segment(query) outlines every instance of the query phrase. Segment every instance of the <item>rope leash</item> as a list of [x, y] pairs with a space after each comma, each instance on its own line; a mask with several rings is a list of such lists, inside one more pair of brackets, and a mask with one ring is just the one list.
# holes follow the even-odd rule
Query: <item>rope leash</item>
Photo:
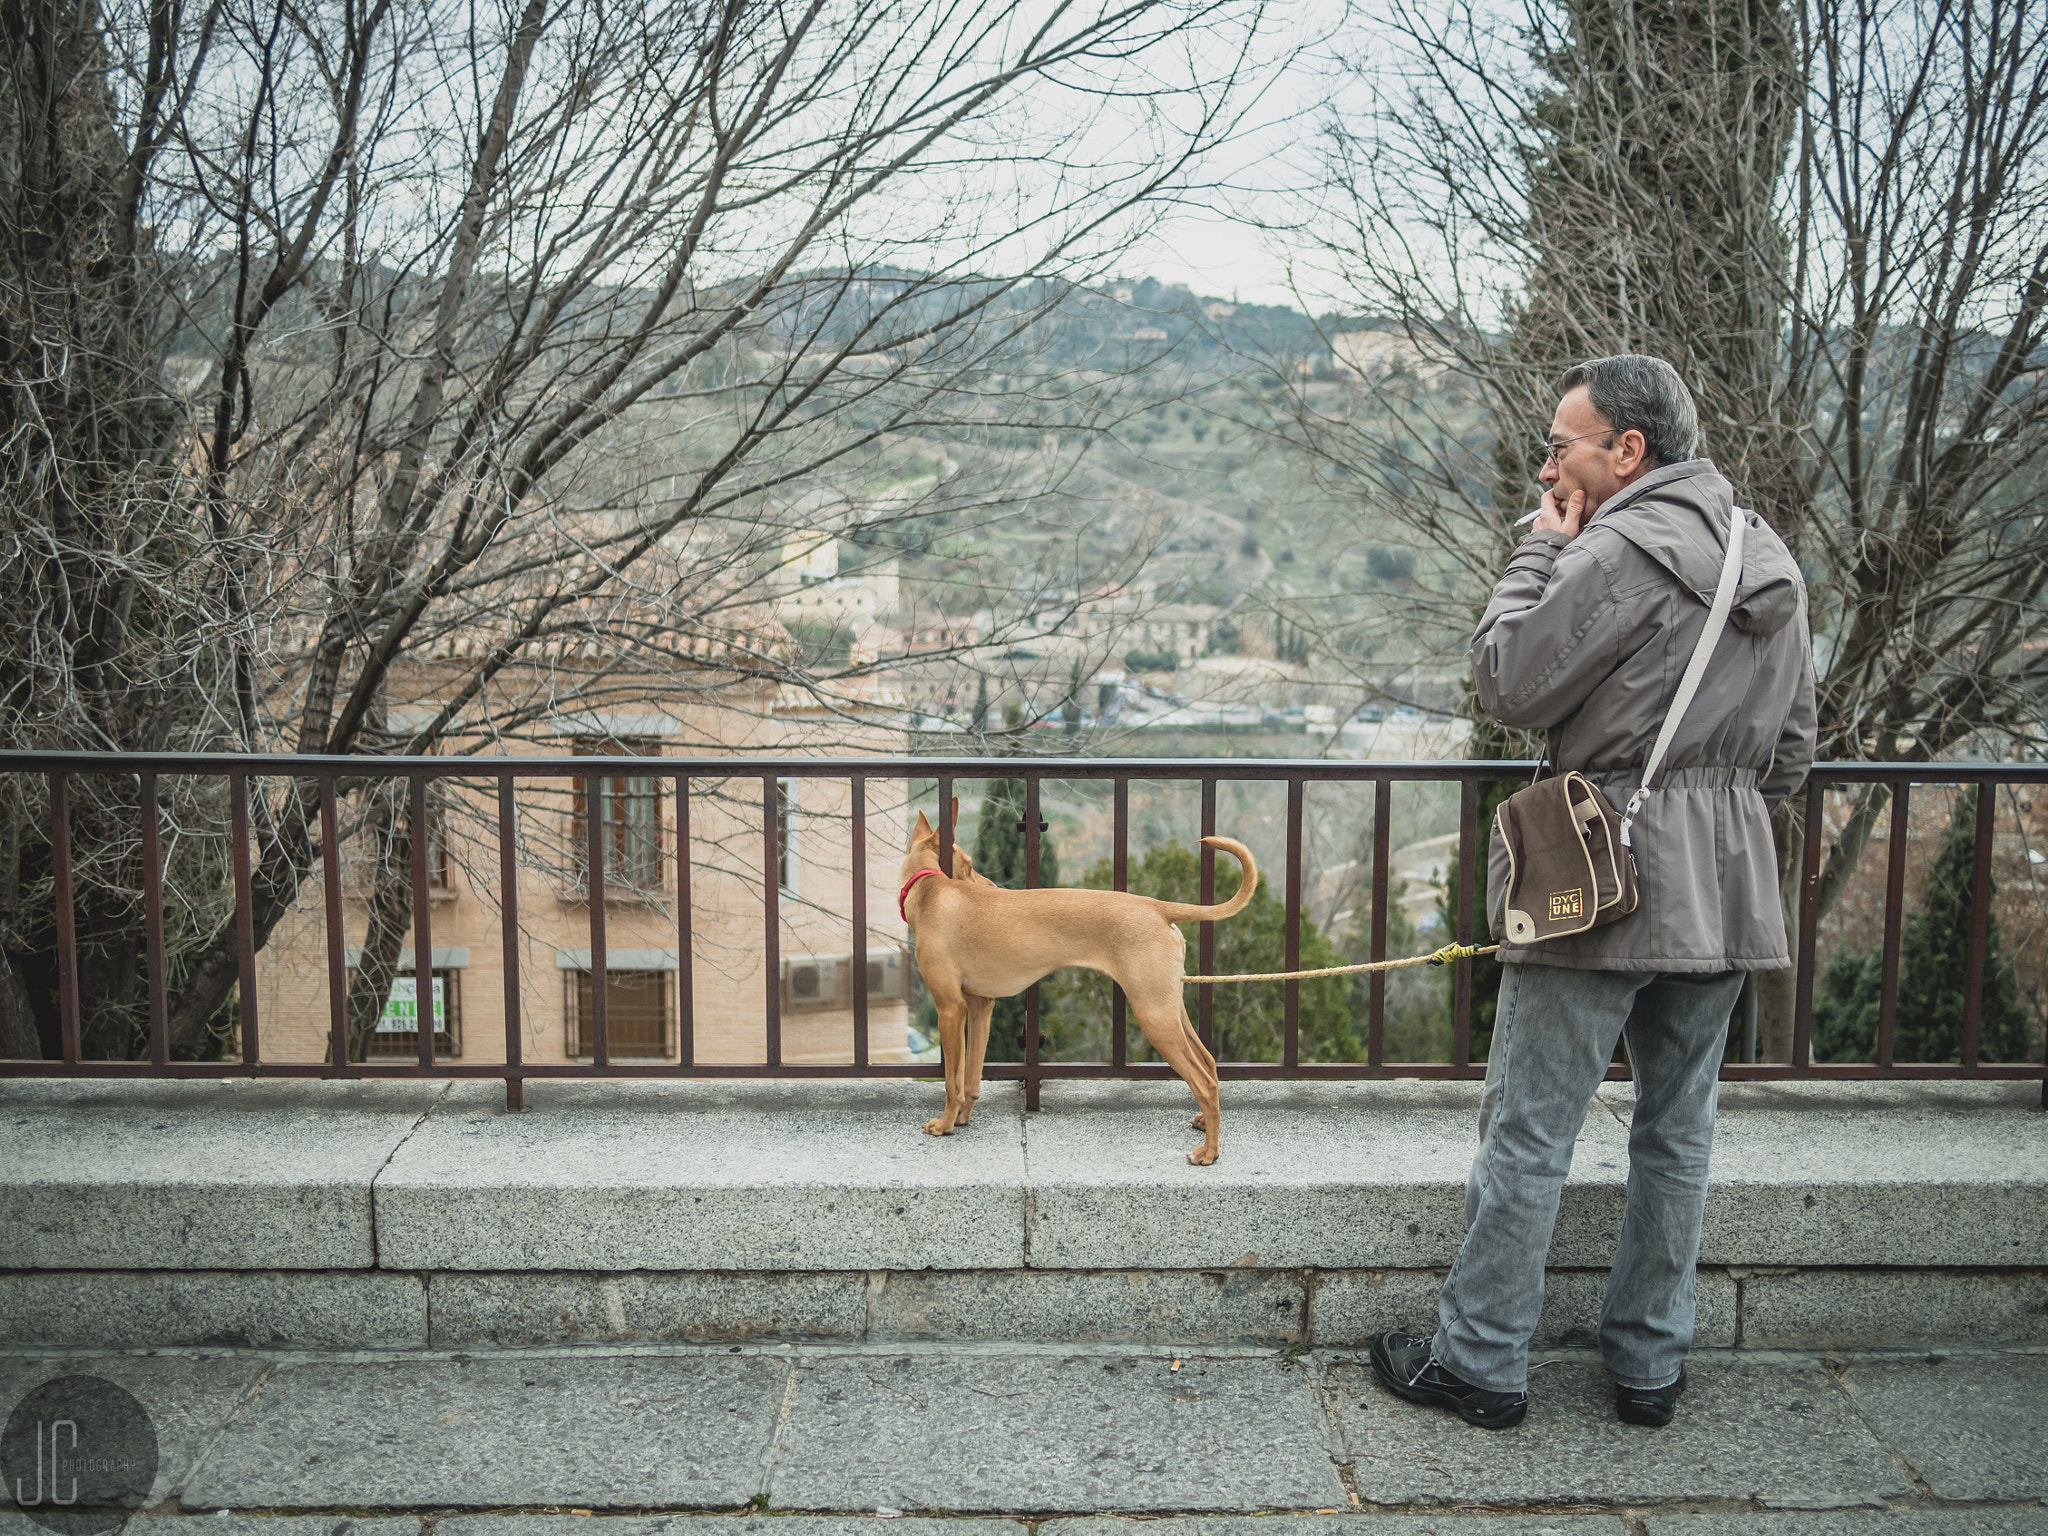
[[1399, 959], [1289, 972], [1230, 975], [1189, 975], [1183, 977], [1184, 983], [1201, 985], [1224, 983], [1296, 980], [1336, 975], [1380, 971], [1425, 964], [1439, 966], [1460, 960], [1494, 953], [1500, 945], [1481, 947], [1451, 943], [1430, 954]]

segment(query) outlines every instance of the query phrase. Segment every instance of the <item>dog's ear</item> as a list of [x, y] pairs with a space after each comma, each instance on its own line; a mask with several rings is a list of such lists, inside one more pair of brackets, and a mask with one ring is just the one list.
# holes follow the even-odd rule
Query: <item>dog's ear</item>
[[925, 813], [921, 808], [917, 814], [917, 818], [912, 835], [913, 842], [931, 840], [935, 839], [937, 834], [927, 818]]
[[956, 795], [951, 798], [950, 821], [957, 837], [960, 824], [960, 798]]

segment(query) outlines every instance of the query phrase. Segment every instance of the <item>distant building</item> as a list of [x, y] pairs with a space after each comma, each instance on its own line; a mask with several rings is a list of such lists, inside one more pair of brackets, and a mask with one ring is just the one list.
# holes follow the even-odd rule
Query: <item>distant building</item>
[[1428, 378], [1442, 371], [1439, 365], [1425, 366], [1421, 351], [1403, 331], [1361, 329], [1337, 333], [1331, 340], [1332, 362], [1337, 369], [1356, 378], [1378, 377], [1410, 370]]
[[[595, 1042], [589, 856], [593, 816], [604, 874], [609, 1045], [616, 1060], [676, 1061], [681, 1037], [684, 915], [678, 906], [678, 785], [665, 760], [733, 755], [901, 754], [908, 748], [900, 694], [889, 684], [826, 703], [804, 689], [745, 684], [722, 660], [791, 643], [778, 618], [756, 611], [722, 641], [681, 643], [665, 657], [626, 667], [591, 641], [566, 640], [539, 651], [497, 685], [491, 710], [532, 720], [515, 741], [452, 733], [444, 751], [481, 746], [473, 779], [439, 783], [429, 804], [429, 998], [409, 934], [371, 1056], [412, 1056], [420, 1023], [432, 1012], [438, 1056], [471, 1063], [506, 1060], [506, 975], [517, 970], [522, 1059], [538, 1064], [589, 1060]], [[767, 989], [780, 997], [784, 1062], [850, 1061], [855, 968], [868, 971], [870, 1060], [908, 1061], [907, 935], [892, 897], [907, 826], [900, 787], [880, 780], [869, 785], [866, 867], [850, 864], [850, 784], [840, 779], [694, 777], [689, 784], [689, 1008], [696, 1061], [764, 1063]], [[324, 881], [316, 868], [256, 959], [262, 1050], [273, 1061], [325, 1060], [330, 1027]], [[602, 755], [646, 760], [646, 772], [517, 781], [516, 891], [519, 937], [512, 954], [504, 952], [495, 772], [509, 760], [540, 755]], [[439, 711], [441, 652], [453, 658], [472, 637], [451, 635], [393, 676], [392, 730], [416, 729]], [[357, 966], [368, 923], [374, 859], [358, 838], [344, 845], [339, 876], [346, 966]], [[808, 592], [840, 593], [848, 616], [864, 604], [816, 559]], [[765, 879], [778, 891], [777, 967], [766, 971]], [[854, 880], [866, 887], [866, 931], [850, 931]]]

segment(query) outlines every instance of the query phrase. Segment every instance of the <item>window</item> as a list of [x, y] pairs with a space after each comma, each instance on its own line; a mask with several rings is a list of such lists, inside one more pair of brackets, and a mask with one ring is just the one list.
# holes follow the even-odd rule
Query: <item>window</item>
[[[571, 833], [571, 860], [579, 881], [587, 880], [589, 837], [585, 819], [594, 797], [602, 842], [603, 876], [607, 885], [655, 890], [662, 884], [661, 781], [653, 776], [613, 775], [597, 779], [575, 780]], [[659, 756], [657, 742], [585, 741], [575, 745], [576, 755]]]
[[[419, 1001], [416, 975], [408, 971], [395, 974], [385, 1006], [368, 1044], [367, 1054], [372, 1057], [413, 1057], [417, 1055]], [[434, 1048], [437, 1056], [459, 1056], [461, 1052], [459, 969], [437, 969], [432, 972], [433, 1006], [435, 1031]]]
[[798, 779], [785, 777], [776, 781], [777, 809], [777, 846], [778, 882], [783, 894], [799, 895], [800, 862], [797, 844], [798, 830]]
[[[664, 1058], [668, 1053], [668, 971], [612, 970], [608, 968], [606, 993], [609, 1052], [613, 1058]], [[591, 971], [581, 970], [565, 973], [569, 989], [570, 1053], [573, 1057], [590, 1058], [595, 1054], [594, 988]]]

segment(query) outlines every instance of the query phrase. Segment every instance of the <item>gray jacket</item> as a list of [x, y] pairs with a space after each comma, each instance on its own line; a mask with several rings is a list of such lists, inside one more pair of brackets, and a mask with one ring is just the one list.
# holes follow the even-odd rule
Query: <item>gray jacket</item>
[[[1728, 624], [1632, 832], [1641, 899], [1634, 914], [1586, 933], [1537, 945], [1503, 947], [1498, 958], [1586, 969], [1700, 972], [1777, 970], [1789, 966], [1769, 808], [1802, 785], [1811, 764], [1817, 731], [1805, 584], [1783, 540], [1753, 513], [1748, 515], [1740, 581]], [[1619, 810], [1633, 792], [1705, 622], [1724, 556], [1733, 489], [1706, 459], [1660, 467], [1612, 498], [1574, 541], [1553, 532], [1532, 533], [1517, 548], [1478, 626], [1470, 651], [1478, 698], [1503, 725], [1548, 730], [1552, 764], [1589, 775]], [[1496, 940], [1503, 934], [1507, 858], [1495, 845], [1489, 862], [1489, 915]]]

